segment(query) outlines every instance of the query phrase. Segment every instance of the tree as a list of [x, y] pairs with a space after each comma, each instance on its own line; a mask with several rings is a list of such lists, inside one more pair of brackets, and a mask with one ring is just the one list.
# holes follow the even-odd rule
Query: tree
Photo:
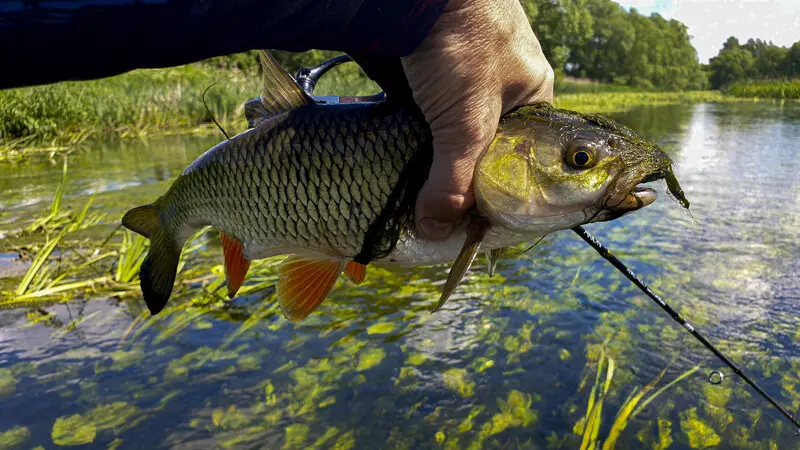
[[800, 41], [793, 44], [788, 50], [784, 60], [781, 65], [781, 72], [788, 78], [796, 78], [800, 77]]
[[718, 55], [710, 59], [709, 64], [712, 73], [710, 79], [712, 88], [718, 89], [730, 83], [747, 79], [751, 74], [753, 70], [754, 58], [751, 52], [739, 44], [739, 40], [734, 37], [730, 37], [724, 44]]
[[586, 0], [522, 0], [523, 8], [526, 12], [536, 35], [539, 40], [545, 55], [555, 70], [564, 70], [566, 63], [570, 60], [573, 50], [581, 47], [592, 36], [593, 19], [586, 6]]

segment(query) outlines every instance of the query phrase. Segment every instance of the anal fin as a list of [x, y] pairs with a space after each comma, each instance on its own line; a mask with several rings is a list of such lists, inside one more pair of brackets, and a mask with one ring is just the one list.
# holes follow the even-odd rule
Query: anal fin
[[250, 265], [250, 261], [243, 257], [243, 246], [239, 240], [220, 232], [224, 255], [224, 265], [228, 288], [228, 297], [232, 299], [236, 294], [243, 283]]
[[287, 319], [294, 322], [302, 320], [310, 314], [327, 298], [346, 265], [346, 260], [317, 259], [294, 255], [289, 257], [280, 264], [277, 288], [277, 296], [282, 312]]
[[354, 261], [351, 261], [346, 264], [345, 273], [348, 277], [354, 284], [358, 285], [363, 282], [366, 276], [366, 265], [361, 264]]
[[433, 312], [438, 311], [445, 303], [452, 294], [468, 270], [479, 250], [481, 244], [487, 232], [491, 226], [489, 221], [485, 217], [474, 216], [467, 228], [467, 234], [465, 242], [450, 271], [439, 300]]

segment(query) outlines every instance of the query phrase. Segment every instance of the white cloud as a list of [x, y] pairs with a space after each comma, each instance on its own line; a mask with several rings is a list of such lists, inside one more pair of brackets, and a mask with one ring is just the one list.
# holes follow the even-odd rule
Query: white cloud
[[693, 45], [697, 50], [700, 61], [705, 63], [719, 51], [723, 42], [730, 36], [735, 36], [743, 42], [752, 37], [774, 42], [778, 45], [788, 46], [800, 39], [800, 0], [619, 0], [618, 3], [627, 8], [633, 7], [643, 14], [648, 15], [652, 12], [657, 12], [666, 18], [673, 18], [682, 22], [688, 26]]

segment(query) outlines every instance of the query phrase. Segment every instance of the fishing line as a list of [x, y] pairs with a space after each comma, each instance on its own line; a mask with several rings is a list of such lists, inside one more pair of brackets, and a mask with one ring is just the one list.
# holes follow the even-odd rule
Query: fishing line
[[531, 250], [539, 244], [547, 235], [543, 235], [545, 236], [540, 237], [535, 243], [520, 253], [522, 253], [522, 254], [526, 253]]
[[[724, 355], [677, 312], [646, 285], [623, 263], [581, 226], [577, 226], [571, 229], [643, 292], [699, 341], [704, 346], [713, 353], [742, 379], [771, 404], [789, 421], [796, 427], [795, 434], [800, 430], [800, 422], [790, 413], [746, 375], [731, 361]], [[723, 375], [719, 381], [722, 382]]]
[[779, 342], [772, 332], [768, 329], [764, 327], [764, 331], [766, 331], [777, 345], [777, 349], [781, 355], [791, 366], [796, 373], [800, 375], [800, 370], [791, 359], [787, 356], [783, 350], [784, 345]]
[[201, 98], [209, 117], [228, 140], [230, 140], [230, 137], [224, 129], [218, 122], [215, 117], [211, 112], [206, 102], [205, 97], [206, 93], [214, 86], [219, 83], [223, 81], [229, 81], [234, 78], [238, 76], [238, 74], [235, 74], [223, 80], [221, 79], [216, 81], [207, 87], [203, 92]]
[[[764, 329], [771, 337], [777, 346], [777, 348], [782, 357], [788, 362], [795, 372], [795, 375], [800, 375], [800, 371], [797, 366], [786, 354], [783, 350], [784, 346], [783, 344], [779, 342], [772, 332], [766, 327]], [[796, 435], [800, 436], [800, 430], [795, 430]], [[795, 415], [800, 414], [800, 406], [798, 406], [798, 410]]]

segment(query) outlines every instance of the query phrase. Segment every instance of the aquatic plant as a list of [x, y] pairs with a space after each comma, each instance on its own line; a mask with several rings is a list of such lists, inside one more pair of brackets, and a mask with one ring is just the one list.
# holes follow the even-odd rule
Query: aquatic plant
[[800, 80], [792, 81], [764, 81], [742, 82], [733, 83], [722, 90], [725, 94], [737, 97], [749, 97], [779, 99], [800, 99]]
[[31, 432], [27, 427], [21, 426], [17, 426], [0, 433], [0, 448], [12, 450], [24, 447], [21, 445], [31, 437]]
[[[614, 450], [618, 440], [630, 421], [634, 418], [661, 394], [699, 369], [698, 365], [686, 371], [645, 398], [656, 386], [664, 376], [668, 368], [664, 368], [653, 380], [642, 388], [636, 387], [630, 392], [620, 407], [615, 416], [608, 434], [604, 440], [599, 437], [600, 428], [603, 421], [603, 407], [615, 373], [615, 360], [607, 355], [603, 346], [598, 360], [595, 380], [590, 391], [585, 414], [578, 420], [573, 428], [573, 432], [582, 437], [580, 449], [585, 450], [593, 449]], [[605, 373], [603, 377], [603, 369], [605, 369]]]
[[567, 94], [556, 95], [553, 103], [555, 107], [585, 112], [599, 112], [604, 113], [627, 110], [639, 106], [657, 106], [714, 102], [752, 101], [748, 98], [740, 98], [726, 95], [718, 91], [690, 91], [682, 92], [610, 92]]
[[131, 283], [138, 278], [139, 270], [146, 254], [149, 244], [149, 240], [141, 235], [136, 234], [126, 229], [123, 232], [123, 238], [122, 243], [118, 251], [118, 258], [114, 273], [114, 281], [121, 283]]

